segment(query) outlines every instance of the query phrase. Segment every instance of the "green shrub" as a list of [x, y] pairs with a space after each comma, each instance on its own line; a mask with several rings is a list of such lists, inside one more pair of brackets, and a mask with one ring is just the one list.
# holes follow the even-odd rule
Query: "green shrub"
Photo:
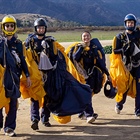
[[112, 46], [107, 46], [103, 47], [105, 54], [111, 54], [112, 52]]

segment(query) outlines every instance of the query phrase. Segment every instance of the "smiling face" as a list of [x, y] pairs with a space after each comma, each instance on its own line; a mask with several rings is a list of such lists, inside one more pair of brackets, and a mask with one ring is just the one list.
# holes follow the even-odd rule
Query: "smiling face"
[[83, 32], [81, 37], [83, 42], [86, 44], [89, 44], [91, 39], [91, 34], [88, 32]]
[[133, 20], [130, 20], [126, 21], [126, 26], [129, 27], [134, 27], [135, 26], [135, 22]]
[[44, 34], [46, 29], [46, 27], [44, 26], [37, 26], [37, 33], [40, 34]]

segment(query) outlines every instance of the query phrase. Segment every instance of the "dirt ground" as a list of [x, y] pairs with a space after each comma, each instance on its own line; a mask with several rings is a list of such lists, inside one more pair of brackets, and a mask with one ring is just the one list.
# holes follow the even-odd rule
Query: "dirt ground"
[[[121, 114], [116, 114], [114, 110], [115, 104], [115, 99], [110, 99], [104, 96], [104, 94], [102, 90], [99, 94], [93, 96], [93, 107], [95, 112], [99, 115], [96, 121], [92, 124], [87, 124], [85, 120], [82, 120], [78, 119], [77, 115], [73, 115], [70, 123], [64, 125], [60, 124], [54, 120], [52, 116], [50, 118], [50, 122], [53, 126], [48, 128], [42, 125], [40, 121], [39, 125], [39, 129], [38, 131], [34, 131], [30, 128], [31, 124], [30, 119], [30, 103], [28, 99], [24, 100], [23, 99], [19, 99], [19, 107], [17, 117], [17, 127], [15, 131], [17, 133], [17, 137], [12, 138], [8, 138], [10, 137], [4, 135], [3, 130], [0, 131], [0, 140], [54, 140], [139, 140], [140, 138], [140, 119], [136, 118], [134, 114], [134, 99], [128, 97]], [[111, 41], [101, 41], [102, 45], [111, 45]], [[109, 66], [109, 55], [107, 55], [107, 66]], [[69, 43], [63, 43], [61, 44], [67, 47]]]

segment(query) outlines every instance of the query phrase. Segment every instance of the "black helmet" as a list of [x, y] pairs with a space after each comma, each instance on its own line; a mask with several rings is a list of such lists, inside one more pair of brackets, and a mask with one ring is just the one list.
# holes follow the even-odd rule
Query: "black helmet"
[[116, 96], [117, 90], [118, 89], [114, 88], [111, 81], [107, 80], [104, 86], [104, 95], [109, 98], [113, 98], [112, 99]]
[[[127, 14], [124, 19], [124, 27], [128, 30], [133, 31], [135, 29], [137, 20], [135, 16], [136, 15], [131, 14]], [[128, 21], [129, 20], [133, 20], [135, 25], [133, 26], [135, 27], [127, 27], [126, 25], [126, 21]]]
[[[35, 29], [35, 33], [40, 36], [44, 36], [47, 30], [47, 21], [46, 20], [42, 18], [39, 18], [35, 20], [34, 25]], [[37, 31], [37, 26], [45, 26], [45, 32], [42, 34], [38, 34]]]

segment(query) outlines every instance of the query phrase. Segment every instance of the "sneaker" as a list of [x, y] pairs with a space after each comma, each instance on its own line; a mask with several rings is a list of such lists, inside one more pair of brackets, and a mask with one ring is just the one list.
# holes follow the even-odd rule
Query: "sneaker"
[[96, 120], [98, 116], [98, 114], [96, 113], [94, 113], [93, 116]]
[[51, 124], [49, 122], [46, 122], [42, 124], [47, 127], [51, 127]]
[[121, 110], [116, 107], [118, 106], [115, 106], [115, 111], [117, 114], [121, 114], [120, 113]]
[[13, 129], [10, 128], [6, 129], [5, 134], [5, 135], [11, 137], [15, 137], [16, 135], [16, 134]]
[[38, 120], [36, 118], [32, 123], [31, 128], [34, 130], [38, 130], [39, 129], [38, 124]]
[[138, 113], [134, 115], [138, 118], [140, 118], [140, 113]]
[[90, 124], [94, 122], [96, 120], [92, 115], [91, 117], [87, 117], [87, 123], [91, 123]]

